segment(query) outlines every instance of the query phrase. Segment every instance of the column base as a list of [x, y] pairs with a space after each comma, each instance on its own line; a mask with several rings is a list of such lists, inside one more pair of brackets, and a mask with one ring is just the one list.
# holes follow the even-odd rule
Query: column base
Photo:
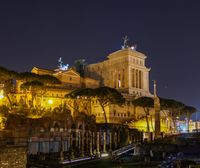
[[64, 159], [64, 155], [62, 150], [60, 153], [60, 160], [63, 161]]

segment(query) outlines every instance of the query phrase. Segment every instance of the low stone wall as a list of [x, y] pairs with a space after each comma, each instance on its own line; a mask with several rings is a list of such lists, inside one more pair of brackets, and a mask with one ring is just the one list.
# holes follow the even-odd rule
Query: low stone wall
[[0, 146], [0, 168], [26, 168], [27, 160], [27, 154], [26, 150], [27, 151], [25, 147], [13, 146]]

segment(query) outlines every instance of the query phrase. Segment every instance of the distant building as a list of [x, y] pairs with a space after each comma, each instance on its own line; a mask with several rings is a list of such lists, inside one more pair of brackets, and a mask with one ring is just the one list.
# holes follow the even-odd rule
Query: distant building
[[[121, 50], [109, 54], [107, 60], [98, 63], [87, 65], [84, 70], [79, 73], [73, 67], [68, 69], [68, 64], [64, 65], [61, 57], [59, 60], [59, 65], [57, 69], [49, 70], [37, 67], [33, 67], [31, 72], [40, 75], [51, 75], [59, 79], [62, 83], [58, 84], [45, 84], [40, 88], [35, 88], [31, 86], [24, 88], [20, 86], [28, 81], [16, 80], [16, 89], [10, 95], [14, 108], [10, 110], [12, 112], [21, 111], [27, 118], [24, 120], [16, 120], [17, 124], [13, 124], [15, 120], [10, 119], [7, 125], [9, 128], [9, 124], [14, 127], [22, 123], [26, 122], [27, 127], [19, 128], [15, 137], [22, 137], [23, 134], [27, 133], [26, 136], [30, 136], [29, 149], [30, 154], [35, 154], [39, 152], [50, 153], [59, 151], [59, 141], [61, 146], [63, 145], [63, 151], [69, 151], [75, 148], [85, 156], [84, 152], [92, 154], [96, 149], [95, 153], [104, 152], [118, 148], [132, 142], [141, 142], [142, 138], [152, 139], [155, 128], [155, 108], [150, 108], [147, 115], [142, 107], [137, 107], [132, 104], [132, 99], [142, 96], [153, 97], [149, 90], [149, 76], [150, 68], [145, 67], [145, 61], [147, 57], [143, 54], [135, 50], [135, 47], [129, 47], [125, 41]], [[106, 86], [117, 89], [123, 95], [126, 100], [125, 104], [120, 106], [116, 104], [110, 104], [105, 107], [105, 113], [96, 98], [78, 97], [73, 99], [64, 97], [74, 89], [85, 88], [96, 88], [101, 86]], [[160, 132], [167, 133], [171, 131], [173, 123], [168, 115], [168, 111], [162, 111], [157, 107], [157, 112], [160, 112]], [[149, 124], [150, 135], [147, 129], [147, 120]], [[5, 102], [5, 98], [2, 98], [0, 104]], [[11, 128], [13, 132], [18, 129]], [[156, 102], [158, 106], [159, 101]], [[107, 118], [107, 123], [105, 124]], [[28, 130], [29, 132], [24, 132]]]
[[54, 70], [48, 70], [40, 68], [34, 67], [31, 72], [36, 74], [43, 75], [51, 75], [56, 77], [61, 81], [62, 85], [66, 87], [67, 88], [71, 89], [76, 88], [80, 88], [84, 86], [84, 87], [89, 88], [94, 88], [99, 87], [99, 81], [88, 77], [85, 78], [81, 77], [79, 73], [77, 72], [72, 68], [65, 70], [59, 70], [59, 69], [52, 71]]
[[182, 120], [177, 122], [177, 130], [182, 133], [186, 133], [190, 132], [188, 133], [195, 132], [200, 132], [200, 121], [194, 121], [190, 120], [189, 123], [189, 128], [188, 125], [187, 118], [186, 120]]

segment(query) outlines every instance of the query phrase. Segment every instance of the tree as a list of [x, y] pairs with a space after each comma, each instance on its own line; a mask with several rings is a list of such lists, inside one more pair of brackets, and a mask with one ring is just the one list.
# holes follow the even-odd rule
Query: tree
[[57, 78], [53, 76], [49, 75], [42, 75], [38, 76], [39, 81], [47, 85], [54, 84], [61, 84], [61, 81]]
[[23, 72], [19, 74], [19, 79], [21, 79], [21, 80], [26, 82], [31, 81], [38, 81], [43, 83], [47, 85], [50, 84], [59, 84], [61, 83], [60, 80], [55, 77], [51, 75], [41, 75], [30, 72]]
[[75, 60], [74, 65], [75, 65], [75, 69], [80, 75], [80, 82], [82, 86], [82, 87], [86, 87], [84, 86], [84, 82], [85, 84], [84, 79], [85, 68], [86, 64], [85, 59], [77, 59], [79, 60]]
[[12, 108], [12, 102], [9, 94], [14, 91], [14, 84], [13, 86], [14, 80], [16, 80], [17, 79], [19, 75], [18, 74], [17, 72], [13, 71], [11, 71], [3, 67], [0, 67], [0, 84], [3, 84], [3, 87], [4, 93], [6, 97], [7, 98], [11, 108]]
[[80, 76], [83, 77], [84, 77], [84, 72], [86, 64], [85, 59], [78, 59], [77, 61], [76, 59], [74, 63], [76, 71], [79, 72]]
[[19, 79], [25, 82], [31, 81], [38, 80], [38, 75], [34, 73], [30, 72], [23, 72], [19, 74]]
[[148, 120], [150, 109], [151, 108], [155, 107], [154, 106], [154, 99], [150, 97], [140, 97], [138, 98], [133, 100], [132, 102], [135, 106], [139, 106], [142, 107], [145, 113], [145, 117], [147, 126], [147, 132], [150, 132], [149, 119]]
[[125, 100], [120, 92], [119, 93], [116, 89], [108, 87], [101, 87], [94, 89], [94, 96], [98, 101], [103, 111], [105, 122], [107, 125], [107, 118], [105, 108], [111, 104], [113, 104], [122, 105], [125, 101]]
[[35, 107], [35, 103], [34, 103], [36, 98], [36, 94], [37, 95], [39, 91], [43, 91], [44, 84], [42, 82], [36, 81], [29, 81], [24, 83], [20, 86], [21, 88], [21, 89], [25, 91], [26, 94], [28, 90], [29, 91], [30, 91], [32, 99], [31, 104], [32, 107]]
[[[108, 87], [101, 87], [93, 89], [89, 88], [77, 89], [73, 91], [69, 94], [66, 95], [66, 97], [78, 100], [81, 100], [80, 103], [83, 102], [81, 103], [85, 102], [85, 107], [87, 106], [88, 108], [88, 103], [90, 103], [92, 98], [97, 99], [97, 100], [103, 111], [105, 122], [106, 124], [107, 122], [107, 118], [105, 108], [110, 104], [115, 104], [122, 105], [125, 101], [125, 100], [121, 94], [121, 93], [116, 90], [116, 89]], [[78, 110], [77, 107], [76, 110]]]
[[[28, 72], [24, 72], [19, 74], [19, 79], [23, 81], [24, 82], [20, 87], [21, 89], [25, 91], [26, 98], [27, 100], [27, 93], [29, 90], [32, 96], [32, 105], [35, 106], [34, 103], [36, 97], [39, 93], [42, 96], [45, 92], [47, 87], [50, 85], [56, 84], [60, 84], [61, 83], [60, 80], [53, 76], [49, 75], [39, 75], [34, 73]], [[43, 100], [42, 98], [41, 101]], [[27, 102], [26, 104], [28, 104]]]
[[0, 106], [0, 130], [5, 128], [5, 126], [7, 119], [9, 111], [8, 107], [4, 105], [2, 106]]
[[181, 110], [183, 110], [183, 114], [187, 117], [187, 124], [188, 128], [187, 126], [187, 130], [189, 133], [189, 124], [191, 117], [192, 114], [198, 111], [197, 110], [195, 107], [189, 106], [183, 106], [185, 107]]
[[71, 92], [70, 93], [65, 95], [65, 96], [67, 99], [67, 105], [74, 109], [76, 111], [80, 113], [82, 111], [88, 112], [88, 110], [90, 115], [91, 111], [91, 100], [94, 96], [94, 90], [89, 88], [83, 88], [79, 89], [76, 89]]
[[160, 103], [162, 111], [163, 110], [168, 110], [170, 112], [170, 116], [173, 122], [174, 128], [175, 130], [176, 128], [176, 121], [178, 117], [179, 119], [182, 111], [183, 113], [182, 109], [185, 107], [184, 103], [172, 99], [160, 98]]

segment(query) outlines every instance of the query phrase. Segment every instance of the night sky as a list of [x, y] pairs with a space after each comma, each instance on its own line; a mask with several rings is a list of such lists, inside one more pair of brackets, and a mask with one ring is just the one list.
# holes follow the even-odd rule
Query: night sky
[[150, 78], [151, 91], [153, 83], [152, 80], [157, 79], [159, 96], [176, 99], [200, 109], [200, 77], [199, 79], [200, 65], [200, 1], [196, 0], [95, 0], [56, 0], [52, 1], [38, 0], [29, 1], [29, 0], [20, 1], [0, 0], [0, 65], [12, 70], [21, 72], [30, 70], [34, 66], [50, 69], [55, 69], [58, 65], [58, 58], [63, 57], [63, 62], [73, 65], [74, 60], [81, 58], [85, 58], [88, 63], [93, 63], [105, 60], [108, 54], [120, 49], [122, 44], [122, 37], [127, 35], [131, 43], [137, 44], [137, 50], [147, 55], [147, 66], [151, 67]]

